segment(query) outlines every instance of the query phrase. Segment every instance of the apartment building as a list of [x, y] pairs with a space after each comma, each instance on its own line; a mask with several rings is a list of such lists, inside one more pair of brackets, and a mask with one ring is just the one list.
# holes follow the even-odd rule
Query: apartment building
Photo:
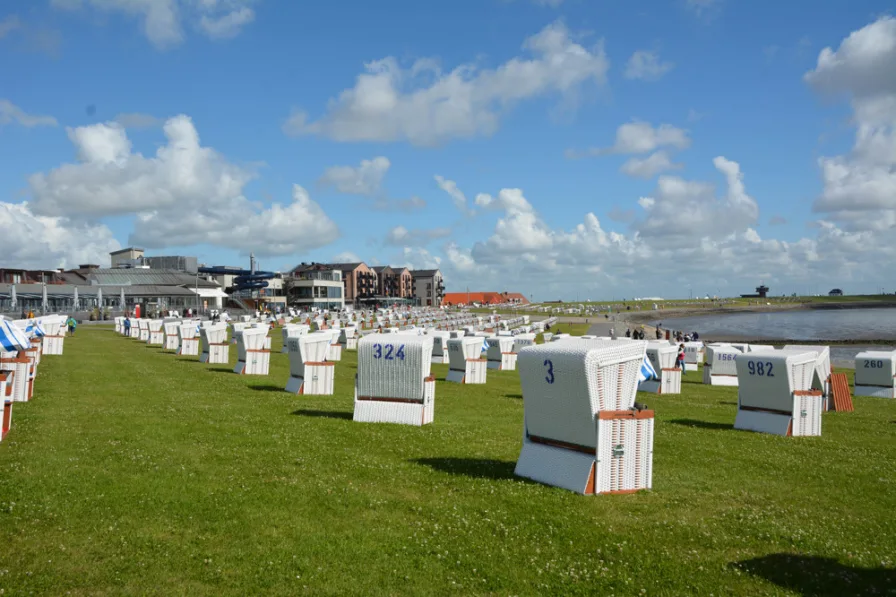
[[412, 270], [409, 272], [412, 278], [413, 290], [413, 296], [418, 300], [418, 304], [422, 306], [440, 306], [444, 295], [444, 288], [442, 275], [439, 269], [431, 269], [429, 270]]
[[346, 301], [343, 274], [342, 270], [331, 265], [319, 264], [302, 264], [292, 270], [291, 275], [285, 282], [284, 287], [288, 304], [308, 309], [313, 308], [327, 310], [341, 310], [345, 308]]

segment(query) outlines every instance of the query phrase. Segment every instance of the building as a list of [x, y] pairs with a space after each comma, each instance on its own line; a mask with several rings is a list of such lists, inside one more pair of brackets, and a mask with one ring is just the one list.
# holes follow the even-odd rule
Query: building
[[143, 248], [130, 247], [110, 253], [111, 259], [111, 265], [112, 269], [127, 268], [146, 268], [184, 272], [190, 274], [196, 274], [198, 270], [198, 259], [193, 256], [145, 256]]
[[409, 272], [412, 278], [413, 284], [413, 295], [421, 306], [438, 306], [442, 304], [442, 299], [444, 295], [444, 288], [442, 275], [439, 269], [434, 269], [430, 270], [412, 270]]
[[[121, 312], [121, 295], [123, 290], [126, 310], [133, 311], [135, 305], [140, 304], [145, 312], [155, 310], [220, 309], [227, 296], [216, 282], [198, 276], [176, 271], [138, 268], [100, 268], [83, 266], [77, 270], [57, 273], [66, 281], [59, 283], [44, 283], [26, 282], [0, 283], [0, 310], [16, 312], [24, 308], [40, 312], [45, 290], [47, 297], [48, 312], [75, 312], [75, 292], [77, 291], [78, 311], [83, 312], [98, 308], [111, 311]], [[16, 309], [12, 308], [13, 287], [16, 295]]]
[[379, 266], [372, 268], [377, 276], [378, 285], [377, 290], [378, 297], [385, 300], [392, 298], [397, 298], [408, 299], [413, 297], [413, 278], [407, 268], [393, 268], [389, 266]]
[[0, 284], [39, 284], [43, 283], [50, 284], [65, 284], [65, 278], [59, 271], [53, 270], [31, 270], [12, 268], [0, 268]]
[[144, 265], [143, 261], [144, 255], [144, 249], [140, 248], [131, 247], [115, 251], [110, 253], [111, 259], [111, 269], [123, 268], [140, 267]]
[[742, 294], [740, 298], [766, 298], [769, 291], [769, 287], [761, 285], [756, 288], [756, 294]]
[[307, 309], [340, 310], [344, 309], [346, 300], [345, 296], [343, 274], [342, 270], [329, 265], [319, 264], [312, 264], [299, 266], [293, 270], [292, 275], [285, 282], [286, 301], [291, 305]]
[[363, 305], [372, 305], [376, 303], [378, 290], [377, 275], [375, 271], [362, 262], [357, 263], [313, 264], [302, 263], [291, 270], [290, 275], [298, 278], [298, 274], [307, 269], [319, 266], [340, 271], [342, 275], [343, 295], [344, 304], [359, 307]]
[[179, 271], [191, 274], [198, 273], [198, 261], [196, 257], [192, 256], [152, 256], [143, 258], [143, 263], [153, 269], [159, 269]]
[[456, 306], [461, 305], [465, 306], [478, 305], [498, 305], [509, 304], [515, 306], [528, 305], [529, 301], [522, 293], [474, 292], [456, 292], [444, 294], [441, 304], [444, 306]]

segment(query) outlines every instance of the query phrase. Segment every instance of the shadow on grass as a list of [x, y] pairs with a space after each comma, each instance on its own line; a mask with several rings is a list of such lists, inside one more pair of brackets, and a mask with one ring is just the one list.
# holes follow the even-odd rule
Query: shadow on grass
[[187, 362], [191, 362], [199, 364], [198, 356], [193, 358], [187, 357], [177, 357], [176, 360], [178, 361]]
[[733, 566], [754, 576], [758, 576], [783, 588], [807, 596], [811, 596], [884, 595], [896, 585], [896, 570], [884, 568], [858, 568], [844, 565], [832, 558], [782, 553], [778, 553], [733, 563]]
[[689, 427], [694, 427], [706, 429], [721, 430], [729, 430], [733, 429], [733, 423], [724, 423], [710, 422], [692, 419], [674, 419], [667, 422], [674, 424]]
[[737, 402], [735, 401], [719, 401], [718, 404], [721, 405], [730, 405], [737, 406]]
[[211, 368], [207, 371], [214, 373], [217, 373], [234, 375], [238, 375], [230, 368]]
[[262, 385], [250, 385], [249, 388], [256, 391], [275, 392], [284, 392], [285, 390], [284, 386], [279, 386], [268, 384]]
[[514, 475], [515, 463], [488, 459], [445, 457], [443, 458], [422, 458], [413, 460], [413, 462], [427, 466], [439, 471], [459, 475], [464, 475], [469, 477], [500, 480], [505, 479], [522, 479]]
[[513, 393], [511, 394], [505, 394], [504, 396], [505, 398], [516, 399], [523, 399], [523, 398], [522, 394], [517, 393]]
[[317, 410], [301, 409], [293, 412], [292, 415], [322, 418], [328, 418], [348, 420], [352, 420], [353, 416], [353, 413], [342, 411], [325, 411]]

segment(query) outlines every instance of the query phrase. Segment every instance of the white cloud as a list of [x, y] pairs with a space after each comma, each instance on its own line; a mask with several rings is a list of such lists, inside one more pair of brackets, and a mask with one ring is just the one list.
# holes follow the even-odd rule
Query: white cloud
[[655, 151], [660, 148], [667, 147], [677, 149], [684, 149], [690, 146], [691, 141], [687, 130], [679, 128], [669, 124], [662, 124], [655, 128], [648, 122], [636, 120], [617, 127], [615, 144], [608, 148], [590, 148], [582, 153], [574, 150], [567, 150], [566, 156], [571, 159], [586, 156], [597, 156], [611, 154], [641, 154]]
[[578, 44], [560, 20], [525, 41], [524, 48], [533, 55], [528, 58], [513, 58], [495, 69], [480, 69], [474, 64], [463, 64], [446, 73], [441, 70], [433, 59], [419, 59], [409, 68], [402, 68], [397, 59], [389, 57], [366, 64], [366, 72], [358, 76], [354, 87], [344, 90], [329, 104], [327, 114], [312, 122], [304, 111], [295, 111], [284, 125], [284, 131], [293, 135], [320, 135], [339, 141], [408, 141], [415, 145], [432, 146], [454, 138], [468, 138], [492, 134], [498, 129], [501, 118], [515, 103], [536, 97], [554, 95], [571, 102], [586, 83], [604, 85], [609, 64], [600, 41], [590, 49]]
[[442, 258], [438, 256], [432, 255], [427, 249], [408, 247], [404, 247], [402, 251], [403, 263], [402, 265], [410, 270], [427, 269], [440, 269], [442, 262]]
[[134, 152], [124, 129], [116, 122], [66, 129], [80, 162], [60, 166], [46, 173], [30, 176], [31, 209], [36, 215], [68, 217], [81, 220], [95, 220], [108, 216], [137, 214], [131, 242], [155, 248], [206, 243], [269, 255], [279, 255], [316, 248], [327, 244], [339, 236], [338, 229], [302, 187], [294, 185], [291, 203], [260, 207], [243, 196], [243, 188], [254, 176], [253, 172], [229, 162], [213, 149], [201, 145], [198, 133], [189, 117], [182, 115], [168, 119], [163, 128], [168, 141], [150, 158]]
[[146, 113], [122, 113], [115, 116], [116, 117], [112, 120], [127, 129], [136, 129], [153, 128], [163, 124], [164, 120]]
[[362, 261], [358, 255], [352, 252], [348, 251], [344, 251], [336, 255], [332, 258], [332, 263], [357, 263]]
[[388, 232], [385, 242], [386, 245], [402, 246], [424, 246], [435, 239], [442, 238], [449, 236], [452, 232], [450, 228], [418, 229], [410, 230], [400, 225], [394, 227]]
[[645, 50], [637, 50], [628, 60], [624, 74], [627, 79], [638, 79], [648, 81], [654, 81], [660, 78], [674, 67], [674, 63], [661, 61], [658, 53]]
[[467, 199], [463, 192], [459, 189], [454, 181], [445, 178], [439, 175], [435, 175], [435, 179], [439, 187], [449, 195], [456, 208], [464, 214], [472, 214], [467, 205]]
[[144, 34], [157, 49], [166, 49], [181, 44], [185, 38], [183, 26], [185, 20], [213, 39], [231, 38], [238, 34], [242, 27], [254, 20], [254, 12], [250, 7], [256, 0], [83, 0], [51, 0], [51, 5], [62, 10], [76, 11], [88, 6], [97, 11], [123, 14], [141, 21]]
[[199, 24], [200, 28], [212, 39], [225, 39], [232, 38], [239, 34], [244, 26], [252, 22], [255, 17], [254, 11], [246, 6], [243, 6], [221, 16], [215, 17], [207, 15], [201, 16]]
[[[886, 235], [872, 231], [850, 232], [830, 222], [819, 222], [817, 236], [790, 242], [762, 238], [755, 228], [759, 214], [757, 202], [747, 194], [739, 164], [719, 156], [712, 161], [725, 180], [725, 189], [718, 195], [712, 183], [661, 176], [654, 195], [637, 200], [644, 215], [629, 234], [605, 229], [596, 214], [586, 213], [582, 222], [568, 231], [550, 226], [519, 189], [504, 189], [495, 196], [480, 194], [478, 204], [485, 208], [503, 210], [490, 237], [466, 249], [454, 243], [445, 246], [443, 268], [452, 290], [494, 288], [537, 293], [543, 297], [554, 291], [558, 297], [569, 298], [574, 291], [590, 289], [603, 298], [612, 293], [646, 293], [681, 296], [680, 287], [683, 279], [699, 293], [715, 293], [721, 288], [730, 295], [752, 288], [758, 278], [777, 286], [815, 283], [818, 278], [876, 283], [882, 276], [896, 274], [896, 244], [885, 242]], [[869, 246], [880, 247], [880, 253], [868, 253]]]
[[673, 163], [667, 151], [662, 150], [653, 153], [645, 158], [630, 158], [620, 169], [624, 174], [635, 177], [647, 179], [652, 178], [658, 174], [670, 170], [681, 169], [684, 165]]
[[820, 52], [816, 67], [805, 74], [804, 80], [821, 93], [846, 95], [851, 99], [856, 127], [855, 143], [850, 154], [831, 157], [822, 157], [819, 161], [824, 187], [813, 206], [814, 211], [823, 213], [849, 231], [892, 230], [896, 225], [896, 68], [896, 18], [883, 17], [844, 38], [837, 50], [827, 47]]
[[0, 203], [0, 253], [7, 265], [31, 269], [73, 268], [86, 263], [108, 263], [108, 253], [122, 248], [107, 226], [100, 224], [74, 223], [64, 218], [33, 215], [28, 203]]
[[650, 242], [654, 241], [669, 247], [694, 244], [695, 239], [718, 240], [755, 225], [758, 221], [759, 209], [755, 200], [746, 193], [739, 164], [720, 156], [713, 160], [714, 167], [726, 177], [727, 191], [723, 198], [716, 199], [714, 185], [703, 182], [687, 181], [677, 177], [663, 176], [659, 178], [655, 192], [650, 203], [642, 200], [641, 205], [646, 213], [646, 218], [635, 226], [641, 235]]
[[358, 167], [346, 166], [334, 166], [326, 169], [318, 182], [323, 185], [335, 187], [340, 193], [368, 196], [376, 195], [380, 191], [383, 180], [390, 167], [390, 161], [385, 157], [379, 156], [369, 160], [362, 160]]
[[340, 235], [337, 226], [310, 197], [304, 187], [293, 185], [292, 202], [286, 205], [274, 204], [266, 209], [258, 210], [243, 197], [234, 197], [212, 209], [208, 208], [184, 213], [179, 211], [163, 213], [153, 212], [138, 214], [129, 242], [149, 248], [162, 248], [173, 245], [186, 246], [205, 243], [239, 250], [245, 253], [254, 251], [258, 255], [285, 255], [312, 250], [330, 243]]
[[0, 126], [10, 124], [14, 122], [25, 127], [48, 126], [57, 126], [57, 121], [53, 116], [36, 115], [28, 114], [22, 109], [6, 99], [0, 98]]
[[645, 121], [634, 121], [622, 125], [617, 129], [615, 146], [610, 151], [617, 153], [630, 154], [647, 153], [665, 146], [681, 149], [689, 147], [691, 141], [686, 130], [678, 128], [668, 124], [662, 124], [655, 128]]

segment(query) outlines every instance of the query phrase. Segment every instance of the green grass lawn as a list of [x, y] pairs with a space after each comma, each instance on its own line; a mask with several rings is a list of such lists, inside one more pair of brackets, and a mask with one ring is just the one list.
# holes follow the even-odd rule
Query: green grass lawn
[[846, 595], [893, 594], [896, 574], [896, 401], [858, 397], [854, 413], [826, 413], [821, 438], [783, 438], [733, 430], [737, 390], [699, 385], [699, 374], [687, 374], [682, 396], [638, 395], [657, 411], [653, 490], [632, 495], [586, 497], [517, 478], [512, 474], [521, 444], [523, 409], [517, 372], [489, 372], [486, 387], [444, 384], [447, 366], [433, 366], [437, 382], [435, 424], [423, 428], [351, 422], [355, 352], [337, 364], [335, 397], [297, 397], [284, 393], [289, 367], [276, 332], [269, 377], [242, 376], [118, 336], [109, 328], [83, 326], [66, 343], [64, 356], [43, 358], [32, 402], [15, 406], [12, 431], [0, 445], [0, 587], [6, 595], [330, 595]]

